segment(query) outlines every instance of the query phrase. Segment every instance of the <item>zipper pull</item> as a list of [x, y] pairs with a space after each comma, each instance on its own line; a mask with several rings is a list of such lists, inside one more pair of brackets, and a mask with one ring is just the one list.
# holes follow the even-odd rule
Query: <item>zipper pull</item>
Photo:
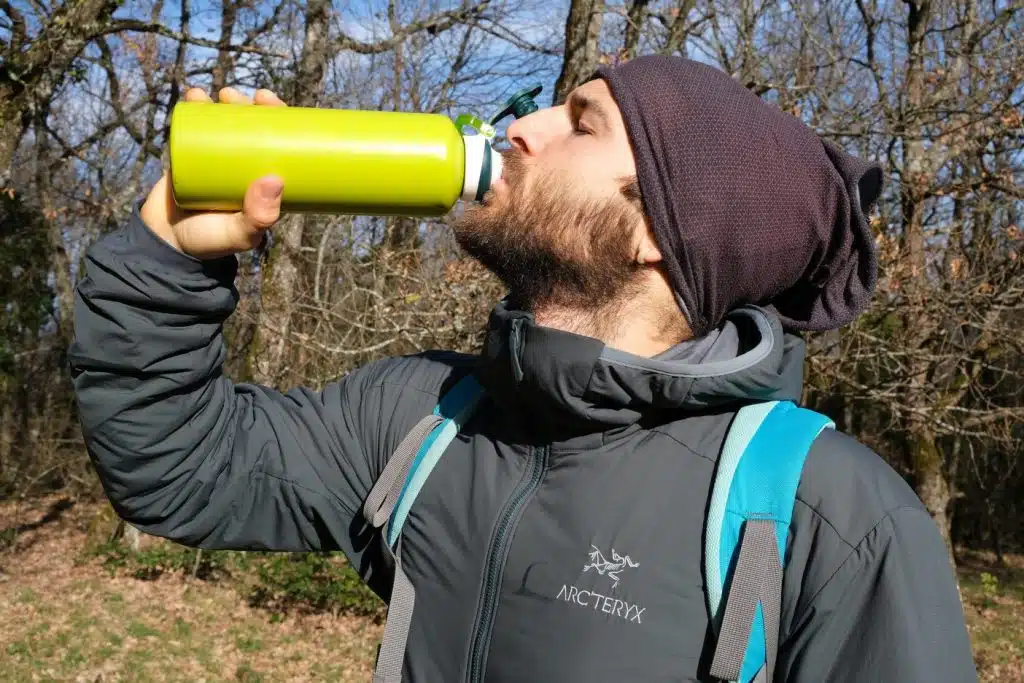
[[509, 338], [509, 347], [512, 373], [517, 386], [520, 384], [524, 376], [522, 365], [521, 356], [524, 345], [521, 329], [523, 322], [522, 318], [516, 317], [511, 322], [511, 326]]

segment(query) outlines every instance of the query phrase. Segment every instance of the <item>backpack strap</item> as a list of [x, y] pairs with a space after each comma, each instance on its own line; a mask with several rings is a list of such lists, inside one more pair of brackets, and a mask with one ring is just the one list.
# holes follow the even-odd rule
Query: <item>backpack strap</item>
[[718, 639], [710, 674], [725, 681], [772, 683], [778, 645], [784, 563], [788, 532], [803, 466], [812, 444], [824, 428], [834, 428], [834, 423], [825, 416], [784, 401], [747, 405], [739, 411], [727, 436], [717, 467], [705, 533], [705, 569], [710, 617]]
[[373, 683], [400, 683], [406, 643], [415, 601], [415, 592], [401, 565], [401, 531], [413, 503], [430, 473], [448, 446], [471, 416], [483, 394], [483, 389], [471, 374], [464, 377], [448, 392], [440, 398], [432, 414], [424, 417], [410, 431], [398, 446], [371, 490], [363, 506], [363, 516], [375, 529], [386, 527], [386, 552], [394, 567], [394, 579], [383, 639], [378, 654]]

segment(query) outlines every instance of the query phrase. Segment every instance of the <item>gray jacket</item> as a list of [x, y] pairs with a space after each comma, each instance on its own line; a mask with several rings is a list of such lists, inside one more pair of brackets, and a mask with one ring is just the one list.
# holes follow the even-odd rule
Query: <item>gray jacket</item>
[[[365, 527], [359, 508], [401, 438], [464, 373], [474, 372], [488, 396], [429, 477], [403, 527], [402, 563], [417, 593], [404, 667], [408, 681], [706, 681], [711, 652], [702, 567], [702, 533], [713, 469], [732, 416], [745, 401], [800, 398], [804, 346], [764, 310], [744, 307], [713, 333], [649, 360], [607, 348], [596, 340], [538, 326], [528, 314], [497, 305], [490, 318], [485, 350], [479, 357], [439, 352], [376, 361], [317, 391], [300, 387], [285, 393], [224, 378], [221, 326], [237, 304], [235, 257], [203, 262], [179, 253], [153, 235], [135, 215], [127, 225], [90, 246], [75, 301], [75, 339], [69, 351], [72, 376], [88, 451], [111, 502], [125, 519], [147, 532], [201, 548], [343, 550], [372, 588], [387, 600], [391, 578], [378, 541]], [[788, 546], [776, 680], [795, 683], [833, 681], [975, 681], [976, 675], [956, 586], [937, 529], [911, 489], [873, 452], [841, 433], [826, 430], [813, 445], [800, 486]], [[615, 577], [587, 569], [596, 550], [609, 559], [613, 551], [632, 560]]]

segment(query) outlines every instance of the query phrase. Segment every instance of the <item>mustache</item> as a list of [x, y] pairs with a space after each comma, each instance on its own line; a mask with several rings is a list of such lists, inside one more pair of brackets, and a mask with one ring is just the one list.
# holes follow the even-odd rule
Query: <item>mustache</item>
[[523, 157], [523, 153], [517, 149], [513, 148], [501, 152], [502, 162], [502, 179], [511, 186], [519, 182], [522, 178], [524, 174], [526, 165]]

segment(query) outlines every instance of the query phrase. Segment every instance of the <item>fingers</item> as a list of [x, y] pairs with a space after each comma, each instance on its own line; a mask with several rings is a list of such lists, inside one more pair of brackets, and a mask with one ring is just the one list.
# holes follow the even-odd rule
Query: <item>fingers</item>
[[250, 99], [234, 88], [230, 87], [220, 88], [218, 92], [218, 100], [220, 103], [235, 104], [249, 104], [253, 103]]
[[259, 89], [255, 94], [254, 102], [258, 105], [267, 106], [288, 106], [274, 93], [267, 89]]
[[[220, 88], [217, 94], [217, 102], [231, 104], [254, 104], [265, 106], [288, 106], [275, 93], [267, 89], [261, 89], [257, 90], [252, 100], [233, 87]], [[212, 102], [210, 95], [200, 88], [192, 87], [185, 92], [184, 100], [192, 102]]]
[[196, 87], [192, 87], [187, 90], [184, 96], [184, 100], [191, 102], [212, 102], [212, 100], [208, 94], [203, 90]]
[[281, 200], [283, 189], [283, 181], [279, 176], [269, 175], [258, 179], [251, 184], [247, 190], [243, 203], [243, 210], [237, 216], [246, 234], [251, 236], [258, 242], [258, 235], [273, 225], [280, 218]]

